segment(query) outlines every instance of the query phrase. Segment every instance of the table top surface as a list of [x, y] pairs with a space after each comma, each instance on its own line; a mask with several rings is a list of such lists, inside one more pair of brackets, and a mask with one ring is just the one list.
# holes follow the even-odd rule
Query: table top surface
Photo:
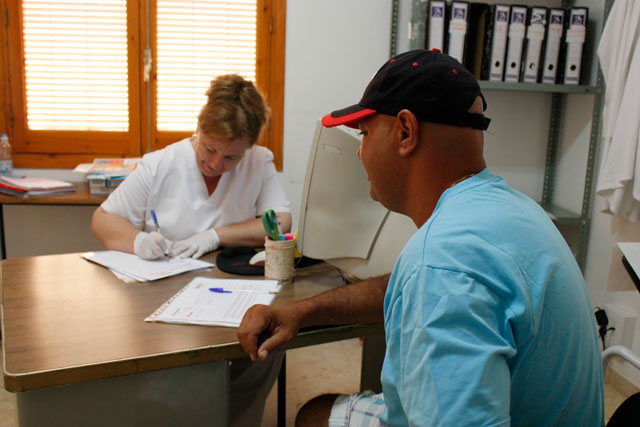
[[4, 194], [0, 194], [0, 204], [40, 205], [100, 205], [106, 199], [108, 195], [95, 194], [91, 194], [89, 188], [87, 181], [83, 182], [73, 182], [76, 187], [76, 192], [58, 195], [24, 198]]
[[[238, 342], [235, 328], [145, 322], [144, 319], [195, 277], [238, 278], [216, 268], [206, 272], [187, 274], [148, 283], [125, 284], [105, 268], [85, 260], [78, 253], [3, 260], [1, 264], [2, 290], [2, 334], [4, 358], [4, 382], [6, 390], [16, 392], [187, 365], [246, 356]], [[297, 270], [294, 282], [285, 285], [273, 305], [285, 304], [312, 296], [344, 284], [339, 272], [325, 263]], [[300, 334], [287, 348], [293, 348], [378, 333], [382, 332], [382, 325], [347, 325], [315, 329]], [[202, 258], [215, 263], [214, 252]]]

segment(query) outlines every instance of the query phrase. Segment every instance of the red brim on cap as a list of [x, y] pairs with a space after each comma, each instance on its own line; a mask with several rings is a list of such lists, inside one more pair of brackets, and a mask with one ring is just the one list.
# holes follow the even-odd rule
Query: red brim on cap
[[356, 105], [340, 110], [338, 110], [324, 116], [322, 119], [322, 125], [326, 127], [334, 127], [340, 125], [344, 125], [355, 129], [359, 129], [359, 121], [363, 118], [377, 113], [375, 112], [377, 111]]

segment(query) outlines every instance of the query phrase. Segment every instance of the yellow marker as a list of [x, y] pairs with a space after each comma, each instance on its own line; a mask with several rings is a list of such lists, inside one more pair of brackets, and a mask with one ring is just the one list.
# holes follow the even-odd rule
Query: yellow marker
[[[295, 258], [299, 258], [303, 256], [302, 255], [298, 250], [296, 246], [294, 249], [294, 256]], [[298, 230], [295, 230], [294, 235], [294, 240], [297, 244]]]

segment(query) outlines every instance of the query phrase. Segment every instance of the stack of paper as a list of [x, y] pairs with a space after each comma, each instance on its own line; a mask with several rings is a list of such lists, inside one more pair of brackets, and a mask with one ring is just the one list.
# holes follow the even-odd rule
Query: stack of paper
[[0, 193], [26, 198], [32, 197], [54, 195], [68, 193], [72, 193], [76, 191], [76, 187], [71, 183], [54, 179], [33, 177], [27, 178], [13, 178], [2, 176], [0, 178]]
[[149, 261], [141, 259], [136, 255], [123, 252], [110, 250], [110, 251], [89, 252], [81, 255], [86, 259], [106, 267], [110, 269], [119, 278], [125, 281], [130, 281], [134, 280], [140, 282], [152, 281], [172, 276], [183, 273], [206, 269], [214, 266], [213, 264], [200, 260], [189, 258], [171, 258], [164, 260], [159, 260]]
[[246, 311], [255, 304], [271, 304], [282, 286], [275, 280], [212, 279], [199, 277], [194, 279], [145, 320], [149, 322], [155, 321], [168, 323], [227, 326], [232, 327], [238, 327]]

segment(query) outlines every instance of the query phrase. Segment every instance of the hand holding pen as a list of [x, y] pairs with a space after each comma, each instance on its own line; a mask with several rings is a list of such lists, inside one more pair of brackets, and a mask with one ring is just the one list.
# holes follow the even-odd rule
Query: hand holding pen
[[134, 241], [134, 253], [144, 260], [153, 260], [166, 257], [170, 250], [171, 242], [163, 237], [160, 230], [156, 214], [152, 209], [151, 214], [155, 227], [155, 231], [149, 233], [142, 231], [137, 234]]

